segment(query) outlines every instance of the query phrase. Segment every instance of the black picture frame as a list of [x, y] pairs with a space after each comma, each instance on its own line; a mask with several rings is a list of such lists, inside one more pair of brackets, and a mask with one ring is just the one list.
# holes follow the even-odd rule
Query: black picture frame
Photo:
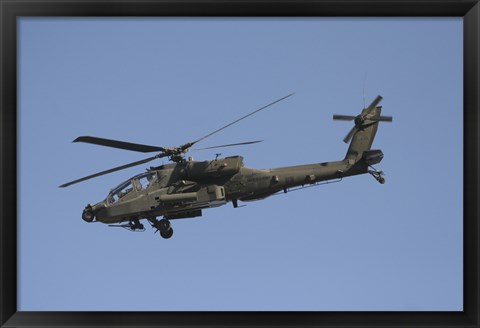
[[[99, 1], [79, 0], [30, 0], [24, 1], [0, 0], [1, 40], [0, 58], [2, 67], [0, 97], [1, 101], [0, 138], [1, 147], [0, 170], [0, 207], [1, 211], [0, 232], [1, 237], [0, 308], [0, 323], [2, 327], [70, 327], [97, 327], [212, 326], [216, 327], [271, 326], [359, 327], [372, 326], [388, 327], [393, 326], [423, 327], [427, 326], [470, 327], [479, 327], [479, 249], [478, 201], [479, 117], [479, 58], [480, 6], [477, 0], [256, 0], [146, 0], [142, 1], [128, 0]], [[460, 312], [27, 312], [17, 311], [17, 163], [17, 19], [21, 16], [237, 16], [396, 16], [427, 17], [455, 16], [464, 18], [464, 256], [464, 311]]]

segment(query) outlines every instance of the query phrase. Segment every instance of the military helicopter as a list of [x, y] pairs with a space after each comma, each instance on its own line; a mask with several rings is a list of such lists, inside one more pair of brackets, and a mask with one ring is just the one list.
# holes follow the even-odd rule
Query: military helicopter
[[[145, 153], [159, 152], [154, 156], [87, 176], [64, 184], [59, 187], [66, 187], [93, 178], [149, 162], [161, 158], [168, 157], [171, 163], [149, 168], [143, 173], [136, 175], [121, 183], [110, 191], [105, 199], [93, 205], [89, 203], [82, 212], [82, 219], [88, 222], [98, 221], [116, 227], [122, 227], [132, 231], [145, 231], [144, 225], [139, 221], [147, 220], [165, 240], [173, 236], [173, 229], [170, 221], [176, 219], [200, 217], [204, 209], [217, 207], [232, 202], [234, 208], [239, 207], [238, 202], [260, 200], [275, 194], [340, 180], [345, 177], [369, 173], [381, 184], [385, 183], [384, 173], [375, 169], [373, 165], [380, 163], [384, 155], [381, 150], [372, 150], [371, 146], [377, 131], [379, 121], [392, 122], [392, 116], [381, 116], [382, 107], [378, 105], [383, 98], [378, 95], [369, 106], [363, 109], [359, 115], [333, 115], [334, 120], [354, 121], [354, 125], [346, 136], [343, 141], [350, 144], [344, 160], [270, 169], [254, 169], [244, 167], [242, 156], [234, 156], [205, 161], [195, 161], [190, 158], [186, 159], [185, 155], [194, 145], [232, 125], [293, 95], [289, 94], [238, 119], [194, 141], [175, 147], [160, 147], [89, 136], [78, 137], [72, 142], [81, 142]], [[199, 150], [253, 144], [261, 140], [194, 149]]]

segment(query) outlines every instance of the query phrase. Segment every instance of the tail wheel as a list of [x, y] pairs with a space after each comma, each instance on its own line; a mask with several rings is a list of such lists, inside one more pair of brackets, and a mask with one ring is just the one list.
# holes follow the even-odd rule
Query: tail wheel
[[173, 229], [171, 227], [169, 230], [165, 232], [161, 230], [160, 229], [160, 234], [164, 239], [168, 239], [172, 237], [173, 233]]

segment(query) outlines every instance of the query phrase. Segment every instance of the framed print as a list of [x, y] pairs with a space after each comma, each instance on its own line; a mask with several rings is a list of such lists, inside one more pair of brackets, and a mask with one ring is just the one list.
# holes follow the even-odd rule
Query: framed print
[[478, 80], [479, 5], [477, 1], [200, 1], [39, 1], [2, 1], [1, 176], [1, 327], [54, 326], [410, 326], [439, 326], [478, 327]]

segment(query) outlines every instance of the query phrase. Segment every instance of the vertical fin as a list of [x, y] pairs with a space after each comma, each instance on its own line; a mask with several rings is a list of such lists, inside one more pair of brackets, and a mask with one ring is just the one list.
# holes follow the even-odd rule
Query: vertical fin
[[[371, 149], [372, 144], [376, 134], [378, 127], [378, 121], [368, 121], [364, 122], [355, 133], [351, 141], [346, 155], [345, 159], [352, 163], [351, 164], [355, 163], [361, 159], [364, 151]], [[377, 106], [371, 113], [374, 114], [371, 116], [381, 116], [381, 106]]]

